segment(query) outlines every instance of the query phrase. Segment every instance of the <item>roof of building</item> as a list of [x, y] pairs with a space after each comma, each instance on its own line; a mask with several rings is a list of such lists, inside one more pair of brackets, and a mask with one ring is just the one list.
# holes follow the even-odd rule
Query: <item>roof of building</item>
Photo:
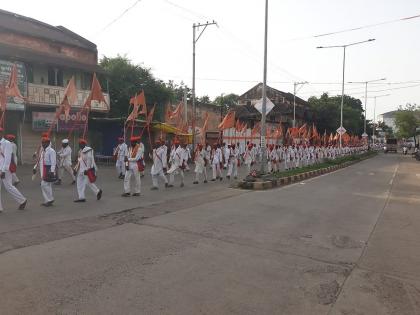
[[104, 70], [98, 65], [94, 65], [83, 63], [76, 61], [53, 56], [48, 56], [48, 58], [45, 57], [45, 54], [38, 53], [28, 49], [2, 44], [0, 42], [0, 57], [5, 57], [10, 58], [11, 56], [13, 60], [20, 61], [26, 61], [58, 66], [69, 68], [79, 69], [93, 72], [104, 73]]
[[62, 26], [53, 26], [43, 22], [11, 12], [0, 9], [0, 29], [2, 29], [21, 34], [40, 38], [85, 49], [97, 52], [97, 46], [93, 43], [66, 28]]
[[[269, 93], [280, 95], [290, 102], [293, 102], [294, 98], [294, 95], [290, 93], [281, 91], [276, 89], [269, 86], [267, 86], [267, 94], [271, 94]], [[263, 83], [259, 83], [253, 87], [239, 97], [239, 99], [243, 99], [247, 98], [247, 95], [255, 90], [256, 91], [260, 88], [262, 91], [262, 87]], [[306, 105], [308, 105], [308, 102], [296, 96], [295, 98], [297, 104]]]
[[396, 110], [392, 111], [391, 111], [380, 114], [382, 117], [387, 118], [393, 118], [398, 111]]

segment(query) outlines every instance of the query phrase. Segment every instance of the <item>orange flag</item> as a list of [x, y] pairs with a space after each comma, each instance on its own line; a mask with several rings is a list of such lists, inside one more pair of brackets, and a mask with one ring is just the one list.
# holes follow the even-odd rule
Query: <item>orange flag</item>
[[256, 123], [251, 131], [251, 136], [253, 137], [259, 133], [261, 132], [261, 130], [260, 123]]
[[92, 82], [91, 93], [91, 101], [96, 101], [103, 102], [108, 105], [105, 99], [99, 82], [96, 76], [96, 73], [94, 73]]
[[[130, 104], [134, 105], [133, 106], [132, 112], [130, 114], [127, 118], [126, 121], [126, 123], [130, 121], [134, 121], [138, 118], [139, 112], [139, 105], [137, 95], [133, 97], [130, 100]], [[132, 104], [131, 102], [132, 100], [133, 102]]]
[[306, 131], [306, 126], [307, 128], [306, 122], [305, 124], [301, 126], [298, 130], [298, 135], [304, 134]]
[[0, 111], [5, 112], [6, 110], [7, 98], [6, 91], [6, 87], [2, 84], [0, 84]]
[[77, 88], [76, 88], [74, 76], [72, 76], [65, 90], [63, 100], [67, 97], [67, 101], [71, 104], [69, 105], [75, 105], [77, 101]]
[[17, 65], [15, 64], [13, 64], [12, 69], [10, 74], [8, 83], [6, 87], [6, 95], [12, 97], [20, 97], [18, 98], [24, 99], [19, 90], [17, 80]]
[[224, 118], [222, 122], [219, 124], [218, 128], [223, 130], [224, 129], [233, 128], [235, 125], [235, 113], [234, 111], [230, 111]]
[[169, 119], [171, 120], [175, 118], [178, 118], [180, 116], [181, 112], [182, 102], [180, 102], [177, 106], [175, 110], [173, 111], [169, 111]]
[[[130, 104], [134, 106], [136, 103], [137, 105], [138, 109], [138, 115], [147, 115], [147, 109], [145, 97], [143, 89], [139, 94], [135, 96], [130, 99]], [[139, 109], [141, 105], [141, 110], [139, 110]]]
[[235, 128], [237, 132], [240, 132], [242, 128], [242, 125], [239, 119], [236, 121], [236, 125]]
[[154, 112], [155, 110], [155, 106], [157, 105], [154, 105], [152, 109], [147, 116], [146, 125], [150, 125], [153, 119]]

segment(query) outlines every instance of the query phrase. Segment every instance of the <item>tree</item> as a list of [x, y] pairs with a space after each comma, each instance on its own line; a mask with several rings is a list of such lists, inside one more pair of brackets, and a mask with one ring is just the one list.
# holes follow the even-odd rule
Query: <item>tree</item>
[[385, 134], [385, 135], [389, 137], [389, 136], [393, 136], [394, 135], [394, 131], [393, 131], [392, 127], [391, 127], [387, 125], [383, 122], [379, 122], [377, 125], [377, 129], [378, 129], [382, 130]]
[[416, 129], [420, 122], [419, 118], [420, 116], [420, 108], [416, 105], [407, 104], [404, 108], [401, 105], [395, 115], [395, 124], [397, 128], [397, 133], [396, 133], [399, 138], [406, 138], [414, 137], [416, 142]]
[[176, 93], [179, 92], [173, 86], [155, 78], [151, 73], [150, 69], [134, 64], [126, 57], [117, 55], [119, 56], [113, 58], [103, 57], [100, 63], [101, 67], [105, 70], [107, 78], [109, 82], [109, 91], [112, 106], [109, 113], [109, 117], [127, 117], [129, 112], [129, 99], [141, 90], [144, 90], [147, 103], [150, 107], [156, 104], [154, 119], [163, 121], [164, 115], [164, 106], [167, 102], [171, 101], [177, 97]]
[[[330, 97], [326, 92], [320, 97], [310, 97], [308, 101], [314, 113], [314, 121], [319, 131], [323, 132], [325, 130], [329, 133], [333, 132], [334, 133], [340, 124], [340, 118], [341, 96], [336, 96]], [[349, 134], [361, 135], [364, 130], [364, 119], [362, 103], [361, 101], [350, 96], [344, 95], [343, 114], [343, 125]], [[371, 135], [372, 131], [371, 128], [367, 128], [367, 133]], [[368, 121], [366, 126], [369, 127]]]
[[231, 93], [226, 95], [222, 94], [214, 99], [213, 104], [217, 105], [218, 106], [223, 106], [228, 110], [236, 106], [239, 98], [239, 96], [233, 93]]

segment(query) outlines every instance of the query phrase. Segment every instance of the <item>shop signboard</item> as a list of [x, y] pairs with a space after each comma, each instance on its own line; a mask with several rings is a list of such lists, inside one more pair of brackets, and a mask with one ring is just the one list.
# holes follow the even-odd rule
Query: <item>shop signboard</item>
[[[66, 114], [61, 114], [53, 131], [60, 132], [79, 131], [83, 131], [86, 122], [88, 118], [87, 114], [81, 114], [78, 112], [71, 112], [66, 118]], [[55, 118], [55, 112], [32, 112], [32, 129], [35, 131], [47, 131], [51, 126]]]

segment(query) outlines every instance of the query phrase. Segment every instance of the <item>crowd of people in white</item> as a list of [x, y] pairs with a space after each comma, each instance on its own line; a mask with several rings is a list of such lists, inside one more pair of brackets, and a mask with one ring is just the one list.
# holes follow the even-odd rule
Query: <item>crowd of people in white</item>
[[[263, 161], [263, 151], [260, 145], [249, 143], [240, 143], [207, 145], [198, 144], [193, 153], [190, 146], [175, 139], [170, 147], [165, 141], [156, 141], [149, 155], [152, 164], [150, 170], [152, 181], [152, 190], [159, 190], [159, 180], [163, 181], [165, 188], [174, 187], [176, 177], [180, 177], [180, 187], [184, 187], [185, 177], [183, 172], [191, 170], [189, 165], [193, 162], [195, 175], [193, 184], [198, 184], [201, 180], [205, 183], [218, 180], [238, 178], [238, 169], [244, 166], [247, 175]], [[97, 168], [93, 147], [89, 146], [85, 139], [79, 139], [79, 148], [76, 165], [72, 165], [72, 152], [68, 139], [63, 139], [61, 149], [56, 152], [52, 147], [48, 134], [42, 136], [40, 150], [33, 155], [37, 162], [33, 169], [33, 180], [38, 173], [41, 181], [41, 189], [44, 200], [43, 206], [52, 206], [54, 202], [53, 189], [53, 184], [60, 185], [65, 171], [70, 175], [72, 184], [76, 184], [78, 197], [74, 202], [86, 202], [85, 193], [86, 187], [90, 188], [99, 201], [102, 196], [102, 190], [95, 185]], [[369, 149], [365, 145], [339, 147], [335, 145], [322, 146], [309, 144], [279, 145], [269, 144], [266, 148], [266, 158], [268, 171], [273, 173], [307, 166], [322, 162], [326, 159], [334, 159], [343, 156], [361, 153]], [[145, 174], [146, 169], [145, 160], [145, 147], [141, 142], [139, 137], [131, 137], [129, 146], [125, 143], [124, 138], [119, 138], [119, 142], [114, 151], [114, 155], [118, 177], [123, 180], [123, 197], [141, 196], [141, 179]], [[0, 130], [0, 177], [6, 190], [19, 204], [19, 209], [24, 209], [28, 200], [15, 188], [19, 181], [16, 172], [17, 159], [16, 154], [16, 147], [13, 137], [3, 138], [3, 130]], [[0, 212], [3, 210], [0, 197]], [[207, 174], [211, 168], [211, 179]]]

